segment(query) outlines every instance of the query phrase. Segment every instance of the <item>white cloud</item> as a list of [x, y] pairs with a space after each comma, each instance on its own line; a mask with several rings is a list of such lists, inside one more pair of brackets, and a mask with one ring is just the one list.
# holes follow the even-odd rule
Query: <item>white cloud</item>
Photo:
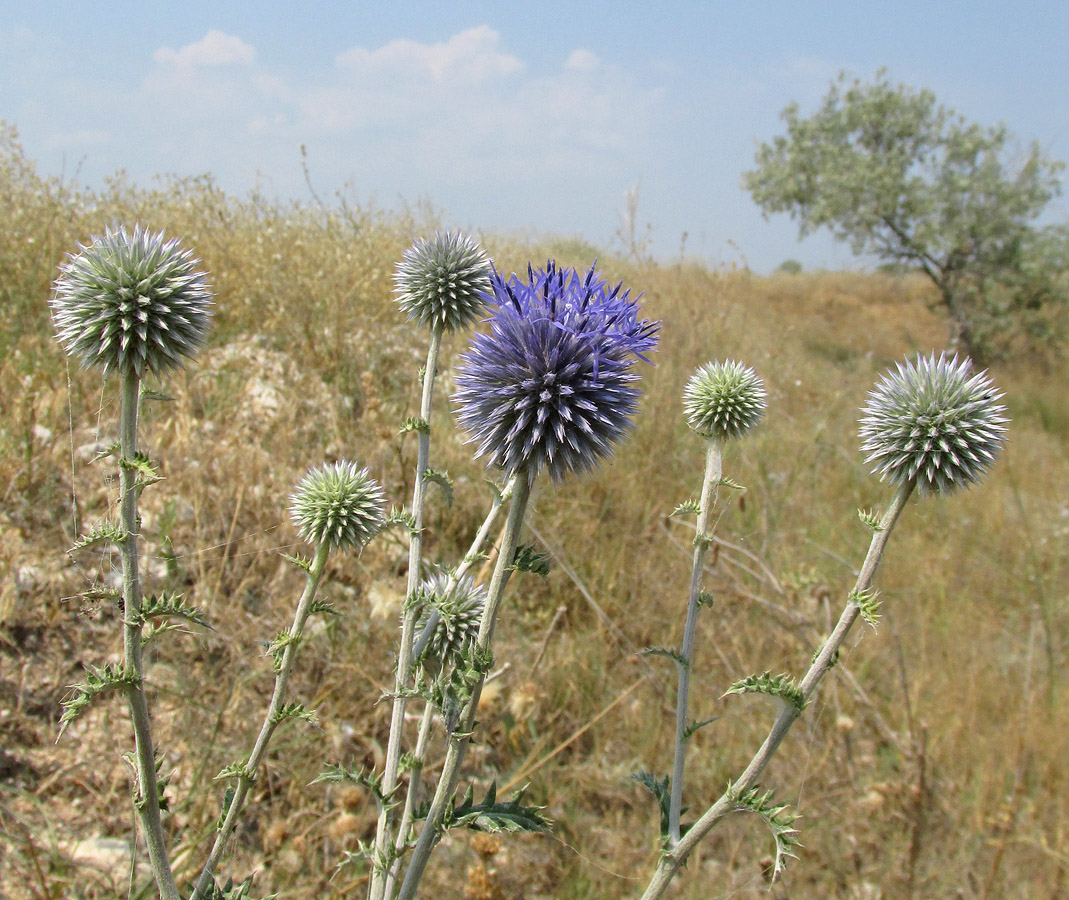
[[367, 75], [382, 73], [423, 74], [438, 82], [455, 79], [479, 83], [491, 78], [522, 72], [525, 67], [520, 59], [502, 50], [499, 32], [487, 26], [483, 25], [457, 33], [445, 42], [426, 44], [401, 38], [374, 50], [357, 47], [339, 54], [335, 61], [339, 69]]
[[601, 63], [601, 59], [591, 51], [580, 48], [573, 51], [565, 63], [564, 68], [571, 71], [592, 71], [598, 68]]
[[169, 47], [160, 47], [154, 54], [155, 61], [163, 65], [176, 66], [185, 68], [200, 67], [214, 67], [232, 65], [251, 65], [255, 59], [255, 49], [237, 37], [214, 29], [208, 31], [203, 39], [185, 46], [176, 51]]

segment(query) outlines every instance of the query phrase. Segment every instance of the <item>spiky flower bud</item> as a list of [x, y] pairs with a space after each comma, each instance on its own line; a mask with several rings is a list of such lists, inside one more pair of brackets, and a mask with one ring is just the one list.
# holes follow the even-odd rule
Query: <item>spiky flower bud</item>
[[69, 355], [79, 357], [85, 367], [101, 366], [106, 373], [114, 369], [125, 375], [159, 374], [181, 364], [182, 358], [192, 356], [203, 343], [211, 320], [212, 293], [191, 251], [181, 249], [176, 240], [166, 241], [163, 233], [153, 234], [136, 225], [131, 235], [122, 226], [96, 238], [88, 246], [80, 245], [80, 253], [68, 256], [55, 283], [50, 303], [57, 337]]
[[710, 362], [699, 367], [689, 380], [683, 392], [683, 405], [690, 427], [700, 435], [723, 441], [742, 436], [760, 421], [766, 408], [766, 393], [763, 382], [753, 369], [739, 361]]
[[436, 232], [431, 239], [420, 238], [403, 255], [394, 276], [397, 301], [410, 318], [427, 327], [452, 331], [470, 326], [482, 312], [485, 304], [484, 295], [489, 289], [490, 263], [486, 254], [473, 239], [460, 233]]
[[490, 331], [474, 335], [468, 351], [462, 358], [453, 399], [460, 424], [478, 446], [477, 453], [510, 475], [524, 469], [532, 480], [543, 467], [557, 483], [569, 472], [582, 472], [593, 467], [630, 428], [639, 398], [633, 364], [656, 346], [659, 323], [638, 319], [638, 305], [620, 285], [610, 288], [592, 266], [584, 279], [573, 269], [561, 270], [551, 261], [545, 270], [529, 268], [526, 283], [514, 275], [508, 282], [493, 272]]
[[450, 575], [445, 572], [437, 572], [422, 582], [419, 590], [422, 606], [415, 630], [418, 636], [424, 631], [433, 610], [437, 610], [439, 617], [423, 655], [425, 659], [432, 659], [441, 664], [456, 658], [477, 638], [487, 594], [485, 587], [475, 585], [471, 577], [462, 577], [450, 588]]
[[995, 389], [985, 372], [971, 374], [971, 360], [933, 356], [897, 364], [897, 372], [888, 372], [870, 393], [859, 424], [863, 450], [874, 473], [898, 486], [915, 478], [920, 492], [945, 492], [977, 482], [994, 462], [1005, 440], [1005, 407], [998, 403], [1003, 395]]
[[386, 499], [382, 487], [370, 476], [367, 468], [360, 469], [354, 462], [338, 461], [310, 470], [302, 480], [291, 497], [291, 515], [301, 537], [317, 545], [328, 542], [332, 550], [343, 547], [363, 548], [384, 526]]

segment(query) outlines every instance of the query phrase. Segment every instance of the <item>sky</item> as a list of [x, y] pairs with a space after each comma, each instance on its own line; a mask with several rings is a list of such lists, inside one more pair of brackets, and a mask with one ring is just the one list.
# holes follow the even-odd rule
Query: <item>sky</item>
[[[17, 127], [23, 148], [40, 172], [97, 188], [118, 169], [144, 187], [161, 175], [212, 175], [227, 192], [309, 201], [301, 150], [316, 194], [389, 210], [430, 202], [448, 228], [579, 238], [617, 252], [628, 193], [638, 189], [637, 230], [659, 259], [693, 258], [714, 265], [745, 264], [763, 273], [792, 258], [808, 269], [871, 266], [825, 234], [798, 240], [797, 226], [784, 214], [765, 219], [739, 182], [759, 143], [783, 132], [779, 114], [789, 102], [813, 112], [840, 70], [870, 81], [882, 66], [892, 81], [934, 91], [939, 101], [982, 125], [1007, 124], [1024, 151], [1033, 140], [1051, 157], [1069, 161], [1069, 4], [1063, 0], [881, 2], [840, 0], [662, 0], [658, 3], [556, 1], [371, 2], [357, 0], [201, 2], [64, 2], [0, 0], [0, 119]], [[1047, 219], [1069, 219], [1065, 197], [1054, 202]]]

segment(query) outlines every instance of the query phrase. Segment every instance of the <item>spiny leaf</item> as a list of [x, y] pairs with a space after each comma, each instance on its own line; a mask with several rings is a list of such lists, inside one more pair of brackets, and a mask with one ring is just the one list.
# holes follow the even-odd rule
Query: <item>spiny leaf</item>
[[142, 487], [161, 481], [161, 477], [146, 453], [138, 452], [131, 457], [121, 459], [119, 463], [120, 467], [135, 471], [139, 477], [139, 482]]
[[881, 604], [878, 590], [872, 588], [862, 591], [852, 590], [849, 596], [849, 600], [857, 604], [861, 615], [875, 631], [880, 618], [879, 611]]
[[721, 486], [740, 491], [744, 491], [746, 490], [745, 486], [727, 477], [722, 477], [718, 483]]
[[311, 568], [311, 559], [299, 554], [293, 555], [282, 553], [282, 557], [296, 567], [306, 572], [310, 572]]
[[874, 510], [863, 510], [859, 508], [857, 511], [860, 521], [873, 531], [877, 533], [881, 531], [880, 518], [878, 511]]
[[340, 611], [329, 601], [321, 599], [314, 599], [310, 605], [309, 610], [309, 615], [320, 613], [326, 615], [337, 616], [341, 616]]
[[453, 827], [464, 826], [477, 831], [496, 832], [545, 832], [550, 828], [550, 822], [542, 813], [542, 807], [528, 807], [521, 805], [524, 789], [517, 793], [511, 801], [503, 803], [497, 801], [496, 781], [490, 787], [483, 801], [476, 805], [473, 801], [474, 795], [473, 786], [469, 787], [460, 805], [455, 805], [446, 814], [442, 825], [443, 831]]
[[700, 591], [698, 597], [698, 606], [702, 608], [709, 606], [711, 607], [715, 601], [714, 595], [709, 592], [704, 591]]
[[216, 822], [216, 827], [217, 831], [221, 831], [223, 827], [227, 814], [236, 794], [236, 789], [232, 786], [228, 786], [224, 792], [220, 815]]
[[451, 507], [454, 499], [452, 479], [446, 471], [429, 468], [424, 471], [424, 479], [438, 485], [442, 492], [447, 507]]
[[386, 516], [383, 526], [384, 529], [392, 527], [396, 525], [402, 525], [408, 531], [410, 535], [415, 535], [419, 533], [415, 518], [407, 509], [403, 508], [399, 510], [393, 510]]
[[120, 452], [120, 443], [116, 441], [108, 445], [102, 449], [90, 460], [90, 464], [95, 463], [110, 457], [116, 455]]
[[381, 802], [384, 800], [381, 787], [381, 777], [372, 772], [368, 773], [360, 769], [329, 764], [310, 784], [323, 783], [346, 783], [356, 785], [364, 788]]
[[173, 402], [175, 398], [169, 394], [149, 389], [142, 388], [140, 392], [140, 398], [143, 400], [149, 400], [165, 402]]
[[108, 692], [122, 689], [126, 686], [138, 683], [136, 677], [127, 674], [122, 664], [109, 664], [101, 668], [91, 668], [87, 670], [86, 680], [71, 686], [72, 695], [61, 703], [63, 710], [60, 721], [59, 738], [66, 729], [95, 697]]
[[399, 434], [403, 434], [415, 431], [424, 434], [430, 434], [430, 423], [425, 419], [418, 417], [407, 417], [399, 430]]
[[700, 511], [700, 501], [696, 498], [691, 498], [676, 506], [670, 516], [678, 516], [690, 514], [697, 515]]
[[547, 577], [551, 568], [550, 557], [546, 554], [536, 550], [532, 545], [520, 544], [516, 549], [512, 564], [514, 570], [532, 573], [541, 577]]
[[737, 810], [754, 812], [764, 820], [774, 837], [776, 852], [772, 877], [773, 881], [785, 869], [787, 858], [797, 858], [794, 849], [800, 845], [796, 837], [797, 831], [793, 826], [797, 817], [787, 811], [787, 805], [774, 803], [772, 799], [773, 794], [771, 790], [761, 793], [760, 788], [756, 786], [741, 794], [734, 795], [732, 799]]
[[[206, 900], [254, 900], [249, 895], [253, 878], [250, 874], [246, 879], [238, 884], [234, 884], [233, 879], [229, 877], [224, 887], [220, 889], [213, 881], [212, 888]], [[271, 894], [259, 900], [274, 900], [278, 894]]]
[[670, 805], [670, 777], [666, 774], [660, 781], [652, 774], [644, 770], [631, 775], [632, 779], [647, 789], [654, 797], [658, 805], [660, 817], [660, 831], [662, 838], [667, 838], [669, 831]]
[[802, 710], [805, 705], [804, 696], [792, 678], [786, 674], [774, 675], [767, 671], [759, 675], [750, 675], [734, 683], [721, 697], [733, 694], [758, 693], [776, 696], [798, 709]]
[[154, 618], [175, 618], [184, 620], [203, 627], [211, 627], [201, 611], [196, 607], [183, 602], [183, 594], [170, 594], [165, 592], [158, 595], [152, 595], [143, 600], [140, 613], [142, 623]]
[[267, 645], [267, 653], [272, 656], [274, 669], [276, 673], [280, 672], [283, 658], [286, 648], [292, 645], [298, 645], [301, 640], [301, 636], [294, 636], [288, 631], [283, 630], [278, 636]]
[[277, 724], [287, 719], [300, 719], [316, 727], [320, 726], [319, 720], [315, 711], [306, 708], [304, 704], [299, 702], [292, 702], [282, 707], [272, 718], [272, 721]]
[[657, 647], [647, 647], [640, 651], [642, 655], [657, 656], [670, 659], [680, 666], [685, 668], [689, 666], [688, 661], [677, 651], [671, 648]]
[[711, 717], [700, 720], [696, 720], [687, 725], [684, 731], [684, 740], [688, 740], [695, 733], [702, 728], [718, 720], [719, 717]]
[[246, 780], [250, 782], [255, 781], [255, 773], [250, 770], [245, 763], [231, 763], [223, 767], [213, 780], [221, 780], [237, 778]]
[[92, 526], [87, 533], [77, 540], [68, 552], [72, 552], [102, 543], [110, 543], [116, 545], [120, 545], [124, 542], [126, 534], [123, 528], [117, 523], [103, 521]]

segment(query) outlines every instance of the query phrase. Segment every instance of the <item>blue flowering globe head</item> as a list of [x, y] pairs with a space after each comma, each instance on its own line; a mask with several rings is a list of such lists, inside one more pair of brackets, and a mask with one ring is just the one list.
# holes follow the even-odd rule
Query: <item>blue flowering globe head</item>
[[931, 355], [899, 363], [894, 372], [888, 372], [870, 393], [860, 423], [861, 448], [874, 472], [897, 486], [914, 480], [920, 493], [944, 493], [978, 482], [994, 462], [1004, 442], [1006, 430], [1005, 407], [998, 402], [1002, 396], [985, 372], [973, 373], [970, 360]]
[[131, 234], [125, 228], [109, 229], [62, 264], [50, 303], [58, 340], [69, 354], [78, 358], [86, 367], [100, 366], [106, 373], [114, 369], [125, 375], [157, 374], [180, 365], [184, 357], [192, 357], [204, 342], [212, 315], [212, 292], [191, 251], [180, 248], [177, 242], [136, 226]]
[[544, 269], [528, 269], [526, 281], [514, 275], [507, 281], [494, 270], [492, 274], [489, 330], [475, 334], [460, 364], [453, 400], [458, 421], [477, 448], [477, 454], [510, 476], [523, 470], [532, 481], [543, 468], [558, 483], [570, 472], [581, 473], [593, 468], [631, 428], [639, 397], [635, 363], [656, 347], [659, 323], [639, 318], [639, 305], [620, 284], [609, 286], [592, 265], [584, 277], [573, 269], [560, 269], [551, 260]]

